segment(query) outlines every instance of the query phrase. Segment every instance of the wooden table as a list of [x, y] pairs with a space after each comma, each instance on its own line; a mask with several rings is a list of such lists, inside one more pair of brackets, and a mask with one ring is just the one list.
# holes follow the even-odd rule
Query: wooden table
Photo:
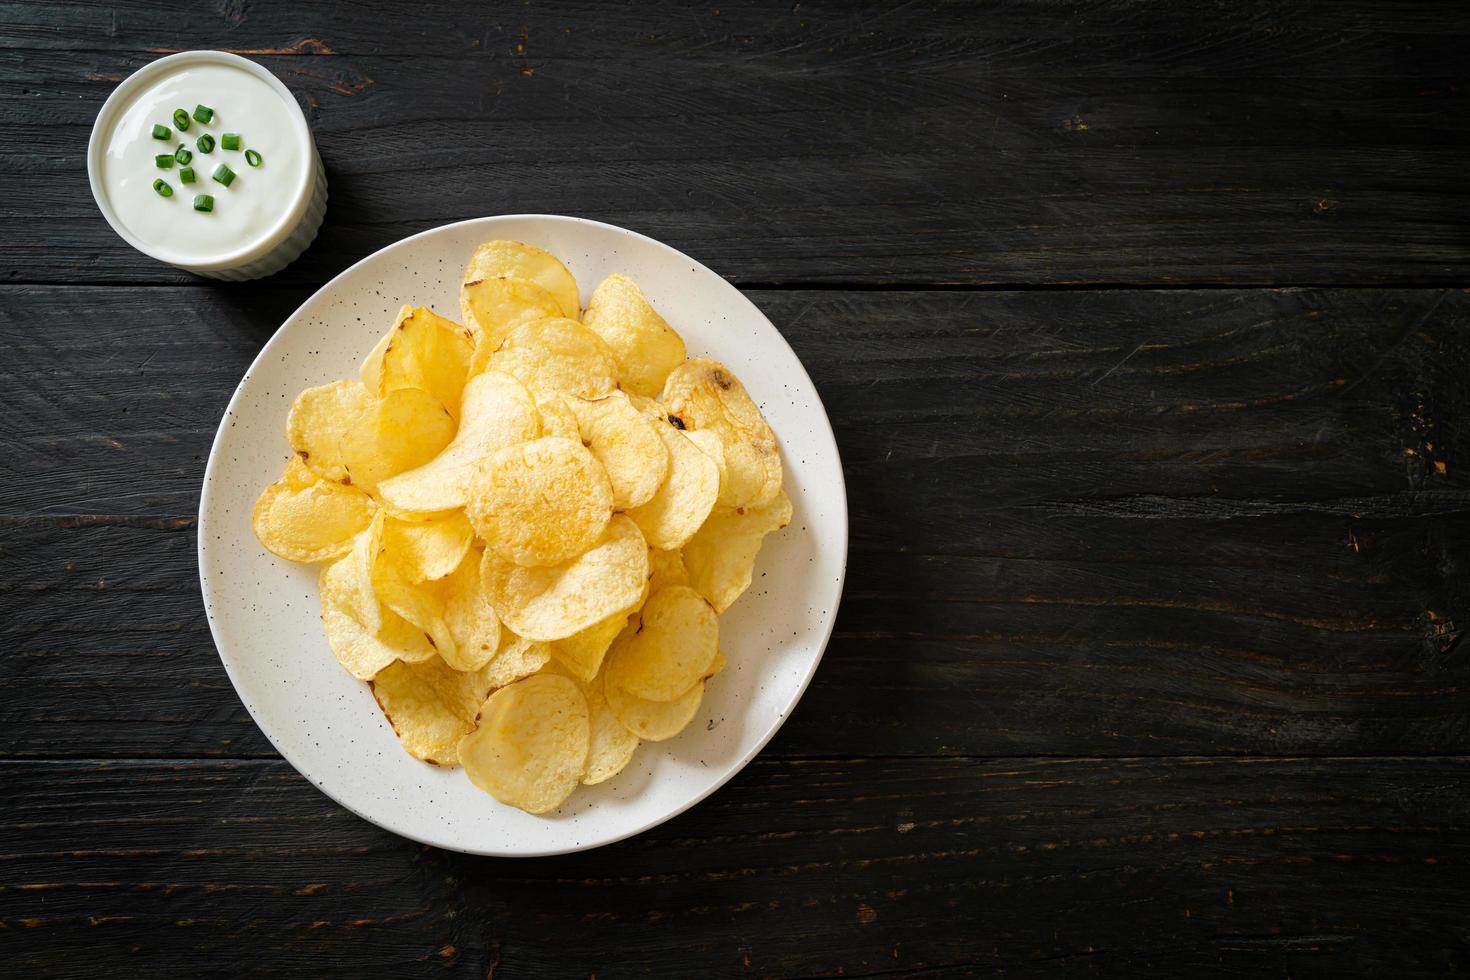
[[[1470, 968], [1470, 432], [1470, 210], [1466, 98], [1470, 7], [1434, 2], [999, 2], [971, 5], [802, 3], [483, 4], [14, 0], [0, 7], [0, 332], [0, 973], [20, 977], [275, 975], [512, 977], [1445, 976]], [[327, 278], [380, 246], [447, 221], [503, 212], [560, 212], [607, 220], [672, 243], [730, 277], [778, 324], [814, 376], [839, 435], [853, 514], [847, 595], [826, 661], [791, 723], [743, 774], [695, 810], [639, 838], [588, 854], [528, 861], [473, 859], [396, 839], [335, 806], [277, 757], [240, 705], [215, 655], [199, 599], [193, 534], [203, 465], [218, 418], [243, 369], [283, 317]], [[83, 154], [93, 116], [118, 80], [164, 52], [203, 47], [234, 49], [274, 69], [307, 108], [332, 182], [327, 226], [301, 262], [267, 282], [225, 286], [190, 278], [135, 254], [107, 228], [87, 193]]]

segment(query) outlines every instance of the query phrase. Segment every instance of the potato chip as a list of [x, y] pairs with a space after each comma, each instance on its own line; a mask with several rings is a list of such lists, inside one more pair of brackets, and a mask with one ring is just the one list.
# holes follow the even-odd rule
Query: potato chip
[[723, 445], [718, 435], [711, 429], [684, 431], [684, 435], [715, 463], [719, 474], [720, 484], [722, 488], [728, 480], [728, 476]]
[[286, 463], [281, 482], [293, 490], [300, 490], [320, 481], [318, 475], [309, 468], [300, 454], [293, 454]]
[[374, 385], [368, 367], [372, 354], [364, 365], [363, 380], [371, 393], [381, 396], [400, 388], [416, 388], [427, 392], [443, 405], [452, 417], [457, 420], [473, 345], [465, 328], [422, 307], [412, 308], [404, 306], [395, 325], [386, 336]]
[[717, 510], [685, 546], [684, 558], [693, 586], [708, 599], [718, 613], [723, 613], [749, 587], [756, 558], [765, 535], [786, 526], [792, 518], [792, 503], [782, 489], [773, 501], [759, 507], [747, 507], [743, 511]]
[[557, 393], [548, 396], [537, 403], [540, 422], [540, 436], [545, 437], [557, 437], [581, 441], [582, 437], [576, 417], [567, 404], [567, 397]]
[[450, 667], [462, 671], [474, 671], [483, 668], [500, 650], [502, 631], [500, 621], [481, 586], [480, 571], [483, 554], [472, 548], [465, 556], [458, 568], [440, 583], [444, 620], [454, 641], [455, 653], [442, 657]]
[[484, 243], [475, 250], [466, 267], [463, 282], [468, 283], [480, 280], [508, 277], [528, 280], [543, 288], [554, 297], [563, 316], [576, 318], [580, 311], [580, 294], [575, 278], [555, 256], [541, 249], [519, 242], [499, 240]]
[[616, 366], [610, 351], [599, 337], [575, 320], [563, 318], [545, 318], [520, 325], [511, 331], [499, 347], [487, 357], [487, 369], [501, 371], [518, 378], [539, 400], [556, 391], [587, 398], [599, 398], [611, 393], [616, 387]]
[[[380, 338], [359, 367], [359, 377], [364, 387], [371, 393], [378, 393], [381, 384], [383, 359], [387, 349], [393, 338], [391, 329]], [[411, 308], [407, 306], [403, 306], [399, 314], [400, 320]]]
[[689, 576], [681, 553], [676, 550], [662, 550], [650, 547], [649, 554], [650, 575], [648, 587], [650, 594], [673, 585], [690, 585]]
[[619, 722], [631, 733], [646, 741], [664, 741], [680, 733], [691, 721], [699, 709], [705, 686], [703, 681], [697, 683], [677, 699], [665, 702], [637, 698], [611, 683], [604, 673], [603, 684], [605, 698], [610, 709]]
[[355, 485], [372, 494], [381, 480], [421, 465], [437, 455], [454, 437], [455, 424], [441, 404], [429, 394], [419, 389], [398, 389], [377, 400], [358, 382], [345, 381], [306, 390], [297, 399], [288, 418], [288, 439], [312, 470], [325, 478]]
[[462, 319], [475, 335], [475, 351], [493, 352], [514, 328], [530, 320], [566, 315], [555, 297], [543, 287], [527, 279], [503, 276], [466, 282], [461, 286], [460, 299]]
[[368, 681], [395, 660], [416, 661], [434, 657], [434, 650], [423, 633], [389, 610], [377, 610], [379, 625], [377, 630], [368, 629], [349, 611], [357, 601], [358, 589], [352, 558], [348, 556], [324, 566], [318, 579], [324, 630], [334, 656], [355, 678]]
[[458, 764], [458, 742], [475, 728], [477, 714], [490, 689], [481, 674], [454, 670], [436, 656], [419, 663], [394, 662], [380, 671], [370, 682], [374, 696], [407, 752], [417, 758], [436, 765], [453, 766]]
[[477, 728], [458, 743], [458, 755], [472, 783], [502, 802], [534, 814], [548, 812], [561, 804], [577, 786], [586, 768], [591, 720], [586, 699], [572, 679], [548, 673], [530, 676], [493, 693], [483, 705]]
[[703, 523], [713, 507], [719, 494], [719, 474], [715, 462], [702, 452], [682, 433], [667, 423], [653, 426], [669, 453], [669, 468], [665, 481], [649, 501], [628, 511], [628, 516], [636, 522], [652, 547], [670, 551], [682, 547]]
[[628, 609], [617, 612], [603, 620], [566, 638], [549, 643], [548, 648], [554, 659], [566, 668], [567, 672], [581, 681], [588, 682], [597, 676], [605, 656], [614, 640], [623, 629], [633, 610]]
[[582, 778], [583, 785], [594, 785], [607, 780], [618, 774], [631, 760], [640, 742], [613, 714], [604, 696], [602, 679], [598, 676], [590, 683], [568, 673], [554, 657], [542, 672], [565, 674], [572, 677], [587, 700], [589, 715], [589, 748], [585, 772]]
[[507, 630], [502, 630], [502, 646], [493, 659], [482, 671], [492, 690], [510, 685], [545, 668], [551, 658], [548, 645], [516, 636]]
[[498, 556], [521, 565], [554, 566], [587, 550], [602, 535], [612, 514], [612, 493], [606, 472], [590, 451], [577, 441], [552, 437], [533, 440], [496, 451], [477, 468], [469, 484], [466, 507], [475, 531]]
[[452, 511], [444, 517], [425, 521], [407, 522], [388, 516], [383, 527], [382, 549], [405, 579], [412, 584], [441, 579], [456, 569], [471, 547], [474, 535], [467, 518], [461, 511]]
[[365, 530], [358, 535], [344, 561], [351, 562], [342, 571], [338, 581], [342, 589], [342, 600], [346, 611], [373, 634], [382, 627], [382, 607], [373, 586], [373, 573], [381, 547], [381, 539], [386, 518], [380, 510]]
[[[296, 490], [283, 478], [282, 482], [268, 485], [257, 501], [252, 512], [252, 525], [258, 540], [272, 553], [289, 561], [312, 563], [339, 557], [351, 550], [356, 536], [372, 522], [375, 507], [371, 498], [357, 488], [328, 481], [318, 481]], [[293, 462], [301, 458], [293, 455]]]
[[458, 432], [444, 450], [421, 466], [383, 481], [379, 488], [383, 504], [397, 516], [444, 511], [464, 506], [469, 482], [475, 468], [482, 459], [496, 450], [534, 438], [538, 430], [538, 413], [529, 393], [515, 378], [496, 372], [489, 372], [470, 379], [464, 389]]
[[781, 487], [782, 467], [774, 434], [738, 379], [723, 365], [711, 359], [695, 358], [674, 369], [665, 382], [661, 400], [678, 426], [688, 431], [709, 430], [719, 437], [724, 453], [724, 471], [719, 500], [721, 505], [731, 507], [758, 505], [773, 499]]
[[669, 451], [650, 421], [631, 404], [624, 393], [618, 391], [600, 399], [590, 400], [568, 396], [562, 402], [575, 416], [581, 441], [603, 465], [612, 487], [614, 510], [623, 511], [643, 504], [651, 499], [663, 483], [668, 470]]
[[613, 274], [604, 279], [593, 293], [583, 319], [584, 324], [603, 339], [613, 353], [621, 385], [624, 389], [653, 398], [659, 393], [667, 375], [684, 360], [686, 351], [683, 340], [652, 307], [639, 287], [628, 276]]
[[637, 603], [642, 597], [648, 574], [647, 546], [636, 525], [624, 515], [614, 515], [603, 536], [592, 549], [561, 564], [547, 567], [525, 567], [503, 560], [487, 549], [482, 570], [482, 582], [501, 621], [518, 635], [543, 642], [565, 639]]
[[431, 588], [410, 583], [393, 561], [393, 556], [384, 550], [373, 567], [372, 584], [375, 594], [384, 607], [421, 631], [435, 650], [452, 658], [457, 657], [457, 646], [444, 618], [442, 600], [437, 591]]
[[717, 615], [704, 597], [688, 586], [672, 586], [652, 594], [641, 610], [639, 629], [624, 632], [617, 638], [608, 656], [605, 674], [608, 682], [639, 698], [664, 702], [675, 700], [702, 680], [718, 651], [719, 637]]

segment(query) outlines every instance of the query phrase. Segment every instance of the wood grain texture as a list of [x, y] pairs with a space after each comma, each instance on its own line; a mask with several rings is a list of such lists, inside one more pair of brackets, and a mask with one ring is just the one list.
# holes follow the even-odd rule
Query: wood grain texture
[[740, 283], [1463, 283], [1470, 272], [1470, 213], [1459, 187], [1470, 140], [1463, 123], [1469, 12], [1462, 4], [1251, 2], [1185, 9], [1163, 0], [960, 4], [561, 4], [355, 3], [349, 18], [330, 2], [116, 3], [9, 3], [0, 19], [0, 76], [12, 97], [0, 101], [0, 267], [15, 282], [183, 282], [187, 278], [133, 252], [100, 219], [87, 191], [83, 151], [97, 107], [121, 78], [165, 51], [217, 46], [254, 56], [280, 75], [307, 108], [330, 177], [332, 200], [320, 242], [285, 277], [314, 283], [402, 236], [470, 215], [548, 211], [605, 219], [673, 243]]
[[[772, 751], [790, 755], [1398, 754], [1462, 752], [1470, 731], [1463, 631], [1470, 618], [1470, 500], [1463, 475], [1469, 296], [1459, 291], [1255, 290], [971, 293], [752, 292], [808, 365], [835, 422], [847, 473], [854, 536], [845, 601], [823, 670]], [[1, 677], [14, 696], [0, 707], [0, 754], [29, 757], [270, 755], [218, 666], [198, 599], [193, 517], [212, 428], [270, 322], [296, 305], [298, 290], [248, 289], [0, 289], [0, 307], [17, 326], [49, 315], [47, 331], [15, 331], [0, 376], [18, 434], [0, 468]]]
[[759, 760], [729, 786], [688, 814], [633, 840], [585, 854], [531, 861], [473, 858], [421, 847], [375, 829], [333, 804], [281, 762], [0, 764], [9, 804], [0, 815], [0, 944], [15, 975], [87, 978], [167, 972], [187, 963], [191, 975], [280, 976], [320, 973], [468, 977], [740, 977], [1053, 975], [1157, 977], [1346, 976], [1444, 977], [1470, 969], [1470, 899], [1465, 890], [1470, 843], [1462, 786], [1470, 776], [1465, 759], [1252, 760], [1160, 760]]

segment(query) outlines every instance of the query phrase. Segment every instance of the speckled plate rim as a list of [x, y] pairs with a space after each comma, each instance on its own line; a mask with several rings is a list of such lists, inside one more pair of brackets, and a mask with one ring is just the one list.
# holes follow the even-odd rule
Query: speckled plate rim
[[331, 788], [329, 778], [280, 743], [272, 729], [242, 692], [241, 682], [225, 653], [228, 642], [214, 616], [214, 591], [208, 577], [213, 490], [220, 475], [226, 432], [249, 388], [251, 377], [286, 341], [290, 326], [326, 293], [369, 263], [414, 247], [416, 243], [450, 229], [500, 222], [537, 221], [594, 226], [623, 235], [667, 253], [671, 261], [687, 263], [718, 278], [718, 274], [693, 258], [653, 238], [616, 225], [573, 216], [531, 213], [488, 216], [463, 220], [427, 229], [373, 252], [333, 277], [298, 306], [282, 323], [253, 360], [230, 398], [213, 440], [202, 483], [197, 526], [196, 554], [202, 598], [216, 651], [236, 693], [259, 730], [282, 757], [305, 779], [340, 806], [366, 821], [402, 837], [442, 849], [484, 856], [515, 857], [551, 856], [588, 850], [626, 840], [673, 819], [708, 798], [742, 771], [776, 735], [809, 686], [830, 641], [846, 579], [849, 513], [840, 454], [829, 418], [808, 372], [783, 335], [754, 303], [736, 293], [769, 328], [775, 343], [782, 344], [819, 410], [812, 426], [832, 457], [838, 477], [834, 486], [824, 487], [826, 504], [836, 512], [840, 541], [827, 542], [839, 551], [835, 587], [808, 666], [790, 692], [777, 716], [747, 750], [686, 800], [622, 831], [565, 846], [545, 848], [503, 848], [478, 846], [419, 832], [397, 820], [359, 810]]

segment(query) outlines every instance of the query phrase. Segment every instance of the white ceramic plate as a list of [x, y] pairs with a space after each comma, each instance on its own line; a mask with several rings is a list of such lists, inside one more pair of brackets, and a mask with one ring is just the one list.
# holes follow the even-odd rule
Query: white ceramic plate
[[[830, 636], [843, 582], [847, 547], [846, 497], [840, 460], [828, 419], [809, 376], [778, 331], [752, 303], [712, 271], [668, 246], [624, 229], [577, 218], [527, 215], [468, 220], [412, 236], [361, 261], [320, 289], [283, 324], [242, 379], [219, 427], [204, 478], [198, 528], [201, 586], [213, 637], [233, 685], [259, 727], [290, 764], [335, 800], [380, 827], [434, 846], [487, 855], [532, 856], [586, 849], [623, 839], [679, 814], [728, 781], [770, 740], [806, 688]], [[500, 804], [471, 785], [461, 770], [433, 768], [405, 754], [364, 683], [352, 679], [333, 659], [320, 627], [315, 566], [296, 566], [267, 554], [253, 537], [249, 514], [260, 489], [277, 478], [288, 456], [284, 424], [293, 398], [303, 388], [354, 375], [358, 365], [403, 303], [427, 305], [456, 319], [461, 269], [475, 245], [490, 239], [522, 240], [549, 250], [570, 266], [586, 297], [605, 274], [631, 274], [695, 354], [713, 356], [734, 369], [765, 413], [781, 443], [787, 490], [795, 506], [792, 524], [766, 540], [751, 589], [721, 619], [722, 648], [731, 666], [710, 684], [699, 714], [683, 734], [665, 743], [645, 743], [623, 774], [595, 787], [579, 787], [559, 811], [538, 818]]]

